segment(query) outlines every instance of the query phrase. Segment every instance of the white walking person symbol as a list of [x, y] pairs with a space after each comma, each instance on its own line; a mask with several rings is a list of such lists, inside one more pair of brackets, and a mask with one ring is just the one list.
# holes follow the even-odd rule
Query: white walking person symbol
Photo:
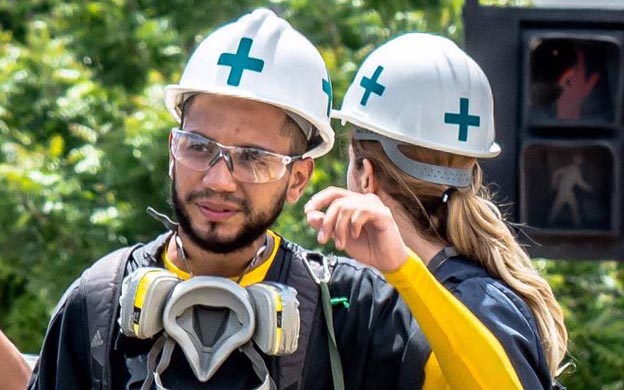
[[589, 193], [593, 192], [592, 188], [583, 178], [581, 169], [583, 157], [579, 152], [573, 156], [572, 162], [557, 169], [552, 173], [551, 180], [551, 187], [556, 193], [556, 197], [548, 219], [549, 224], [552, 225], [559, 216], [565, 206], [569, 207], [573, 224], [577, 227], [581, 224], [581, 219], [579, 211], [579, 204], [577, 196], [574, 190], [577, 187], [582, 190]]

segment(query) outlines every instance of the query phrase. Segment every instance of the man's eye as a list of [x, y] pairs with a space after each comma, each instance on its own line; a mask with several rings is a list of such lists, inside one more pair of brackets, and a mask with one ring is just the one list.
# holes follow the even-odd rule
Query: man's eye
[[241, 160], [246, 161], [257, 161], [261, 159], [262, 155], [259, 151], [251, 149], [246, 149], [241, 151], [240, 156]]
[[189, 142], [187, 146], [187, 149], [192, 151], [201, 152], [205, 152], [209, 149], [207, 144], [198, 142]]

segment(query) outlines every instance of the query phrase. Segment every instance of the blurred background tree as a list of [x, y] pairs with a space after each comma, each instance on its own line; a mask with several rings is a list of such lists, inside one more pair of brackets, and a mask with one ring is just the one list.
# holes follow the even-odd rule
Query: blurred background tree
[[[256, 6], [267, 6], [277, 11], [314, 42], [326, 61], [333, 78], [335, 107], [339, 106], [347, 86], [362, 60], [374, 47], [400, 33], [418, 30], [438, 33], [462, 42], [461, 0], [291, 0], [218, 2], [197, 0], [0, 0], [0, 243], [0, 326], [23, 352], [38, 353], [50, 314], [63, 291], [94, 260], [116, 247], [147, 240], [163, 230], [159, 223], [144, 215], [147, 205], [169, 213], [166, 145], [168, 129], [175, 125], [162, 104], [163, 86], [177, 81], [192, 48], [210, 31]], [[624, 389], [624, 265], [613, 262], [556, 262], [540, 260], [536, 263], [549, 279], [565, 309], [571, 336], [570, 359], [576, 363], [576, 373], [561, 377], [569, 389]], [[344, 185], [346, 153], [346, 130], [336, 124], [338, 142], [331, 154], [317, 161], [317, 169], [302, 201], [287, 208], [277, 223], [276, 230], [307, 247], [316, 247], [314, 234], [303, 222], [301, 207], [309, 195], [330, 184]]]

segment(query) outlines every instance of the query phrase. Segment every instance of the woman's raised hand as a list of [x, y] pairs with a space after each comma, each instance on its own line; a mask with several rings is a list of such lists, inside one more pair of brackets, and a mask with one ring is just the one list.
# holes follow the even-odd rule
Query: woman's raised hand
[[383, 272], [392, 272], [398, 270], [408, 258], [409, 250], [403, 241], [398, 227], [389, 209], [376, 194], [363, 194], [336, 187], [328, 187], [311, 197], [304, 207], [308, 222], [314, 229], [318, 231], [317, 240], [320, 244], [325, 244], [332, 238], [337, 249], [346, 251], [348, 255], [357, 260], [372, 266]]

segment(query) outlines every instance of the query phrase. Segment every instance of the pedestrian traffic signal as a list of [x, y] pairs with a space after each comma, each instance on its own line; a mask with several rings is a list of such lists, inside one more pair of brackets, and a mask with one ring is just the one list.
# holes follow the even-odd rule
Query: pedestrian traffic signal
[[620, 204], [615, 201], [619, 188], [616, 172], [616, 154], [611, 145], [600, 141], [572, 141], [548, 140], [546, 141], [531, 141], [524, 145], [520, 161], [521, 183], [520, 215], [522, 221], [549, 234], [573, 238], [583, 235], [600, 236], [617, 235], [619, 221], [612, 217], [619, 215]]
[[624, 175], [621, 161], [624, 148], [624, 10], [551, 9], [481, 6], [477, 0], [467, 0], [464, 12], [467, 51], [482, 67], [490, 80], [494, 94], [497, 141], [502, 147], [501, 158], [483, 163], [486, 181], [497, 183], [498, 200], [511, 205], [508, 213], [511, 220], [519, 223], [528, 236], [529, 252], [535, 256], [574, 259], [624, 259], [624, 245], [622, 180]]
[[617, 92], [616, 88], [619, 80], [620, 52], [619, 42], [613, 37], [600, 32], [591, 33], [585, 32], [581, 35], [573, 31], [552, 33], [538, 30], [528, 30], [525, 35], [529, 65], [526, 90], [528, 94], [528, 114], [531, 125], [548, 124], [552, 121], [568, 121], [574, 124], [613, 124]]

